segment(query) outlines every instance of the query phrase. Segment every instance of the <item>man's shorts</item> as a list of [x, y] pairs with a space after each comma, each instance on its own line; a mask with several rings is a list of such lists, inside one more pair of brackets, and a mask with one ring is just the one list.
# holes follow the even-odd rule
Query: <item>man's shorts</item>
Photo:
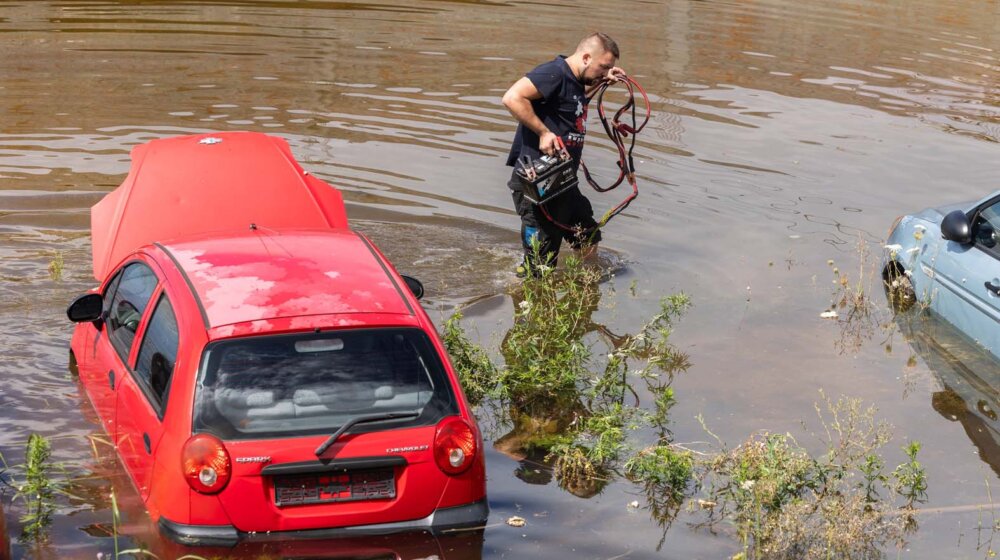
[[521, 241], [525, 251], [526, 260], [531, 256], [533, 239], [539, 246], [539, 255], [546, 256], [552, 260], [551, 264], [555, 264], [562, 240], [566, 240], [575, 250], [586, 244], [595, 244], [601, 240], [601, 230], [595, 229], [597, 225], [590, 201], [576, 188], [570, 189], [545, 204], [545, 208], [555, 221], [569, 227], [581, 227], [585, 230], [592, 230], [581, 235], [561, 228], [546, 217], [538, 206], [525, 198], [522, 190], [521, 179], [513, 173], [507, 187], [511, 189], [515, 209], [521, 218]]

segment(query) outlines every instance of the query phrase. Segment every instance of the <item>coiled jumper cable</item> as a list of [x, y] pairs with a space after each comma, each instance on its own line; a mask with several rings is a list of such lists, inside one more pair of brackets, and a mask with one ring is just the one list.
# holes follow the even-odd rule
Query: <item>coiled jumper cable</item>
[[[648, 96], [642, 87], [633, 79], [627, 75], [615, 80], [609, 80], [600, 84], [596, 92], [598, 114], [603, 128], [619, 152], [618, 166], [619, 174], [615, 181], [607, 186], [602, 186], [593, 179], [585, 163], [581, 159], [581, 165], [587, 182], [598, 192], [607, 192], [613, 190], [626, 179], [632, 188], [632, 192], [617, 205], [608, 210], [597, 224], [589, 228], [568, 226], [553, 219], [544, 204], [540, 205], [542, 213], [548, 220], [564, 230], [575, 233], [579, 237], [590, 234], [607, 224], [610, 219], [622, 212], [638, 195], [633, 154], [637, 135], [646, 125], [650, 119], [651, 105]], [[605, 109], [603, 99], [605, 91], [615, 83], [623, 83], [628, 90], [628, 100], [615, 113], [612, 119], [608, 119]], [[645, 114], [640, 124], [637, 118], [635, 96], [637, 90], [641, 96], [645, 106]], [[629, 113], [631, 124], [622, 123], [622, 116]], [[626, 139], [630, 136], [628, 146], [626, 150]]]

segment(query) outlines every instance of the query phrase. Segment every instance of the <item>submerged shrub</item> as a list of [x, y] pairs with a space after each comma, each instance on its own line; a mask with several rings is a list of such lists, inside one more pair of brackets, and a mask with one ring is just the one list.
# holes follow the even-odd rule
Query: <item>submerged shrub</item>
[[554, 268], [542, 266], [537, 276], [530, 275], [524, 279], [521, 289], [517, 294], [513, 325], [501, 344], [501, 351], [506, 365], [500, 370], [499, 383], [504, 398], [516, 406], [521, 407], [558, 400], [568, 393], [575, 393], [581, 388], [580, 384], [592, 377], [589, 367], [592, 356], [591, 348], [582, 339], [594, 327], [591, 318], [599, 306], [600, 294], [599, 284], [600, 272], [585, 266], [576, 257], [570, 256], [564, 260], [565, 267], [557, 272]]
[[657, 445], [643, 450], [628, 460], [624, 466], [625, 474], [632, 480], [642, 481], [657, 486], [660, 493], [666, 495], [675, 501], [682, 500], [693, 477], [695, 464], [692, 452], [677, 450], [668, 445]]
[[[682, 293], [660, 299], [658, 311], [634, 334], [616, 335], [591, 319], [601, 300], [600, 273], [571, 257], [564, 260], [565, 269], [541, 268], [539, 276], [527, 278], [515, 295], [514, 323], [499, 346], [503, 364], [494, 364], [484, 350], [468, 340], [460, 326], [461, 314], [454, 315], [445, 325], [445, 343], [470, 398], [480, 399], [512, 430], [494, 442], [496, 448], [519, 459], [529, 457], [549, 460], [559, 486], [581, 498], [599, 494], [614, 474], [620, 472], [643, 489], [649, 514], [666, 532], [692, 490], [704, 493], [696, 502], [708, 515], [707, 523], [732, 525], [744, 549], [736, 556], [748, 559], [879, 558], [886, 543], [901, 542], [908, 523], [898, 506], [909, 507], [926, 499], [927, 478], [917, 458], [918, 442], [905, 448], [909, 460], [889, 472], [879, 451], [891, 438], [889, 425], [875, 420], [875, 408], [864, 408], [860, 400], [843, 398], [816, 408], [824, 433], [822, 453], [812, 453], [789, 434], [756, 432], [738, 446], [709, 453], [691, 451], [674, 444], [666, 423], [676, 395], [670, 385], [673, 373], [688, 368], [687, 357], [669, 344], [674, 322], [691, 304]], [[839, 276], [838, 286], [843, 290], [836, 307], [855, 309], [844, 315], [864, 318], [869, 304], [867, 291]], [[656, 433], [656, 443], [636, 452], [635, 435], [640, 428]]]
[[466, 396], [473, 405], [477, 404], [485, 397], [493, 392], [497, 382], [497, 370], [487, 354], [483, 349], [470, 341], [460, 326], [462, 316], [460, 312], [456, 312], [445, 322], [443, 340]]
[[553, 466], [559, 486], [565, 490], [579, 497], [587, 498], [592, 497], [600, 493], [610, 479], [610, 470], [602, 464], [593, 460], [589, 449], [582, 446], [560, 444], [552, 449], [550, 456], [554, 458]]
[[874, 419], [875, 408], [863, 409], [859, 400], [843, 398], [835, 402], [827, 401], [827, 415], [819, 414], [827, 437], [825, 454], [813, 455], [788, 434], [756, 433], [734, 449], [722, 451], [706, 463], [703, 483], [707, 491], [710, 522], [725, 521], [733, 525], [743, 546], [743, 558], [793, 559], [858, 558], [881, 558], [885, 543], [901, 541], [907, 521], [899, 515], [895, 496], [903, 496], [908, 507], [926, 492], [926, 479], [915, 457], [920, 444], [909, 446], [910, 460], [896, 468], [891, 479], [882, 473], [883, 461], [878, 452], [889, 439], [889, 426]]
[[[498, 408], [513, 430], [496, 441], [499, 448], [512, 455], [539, 454], [551, 463], [561, 486], [579, 495], [593, 495], [632, 447], [629, 435], [640, 427], [654, 427], [662, 440], [670, 438], [665, 426], [675, 396], [669, 387], [673, 373], [688, 367], [687, 357], [668, 343], [673, 323], [691, 303], [682, 293], [661, 299], [657, 311], [636, 334], [617, 335], [593, 320], [593, 314], [600, 308], [602, 270], [587, 266], [573, 255], [567, 255], [560, 268], [538, 266], [536, 275], [529, 275], [515, 293], [513, 325], [500, 344], [501, 365], [491, 364], [488, 353], [468, 340], [459, 324], [462, 315], [456, 314], [445, 323], [445, 344], [470, 399], [486, 399], [503, 404]], [[650, 402], [640, 402], [640, 386], [653, 396]]]

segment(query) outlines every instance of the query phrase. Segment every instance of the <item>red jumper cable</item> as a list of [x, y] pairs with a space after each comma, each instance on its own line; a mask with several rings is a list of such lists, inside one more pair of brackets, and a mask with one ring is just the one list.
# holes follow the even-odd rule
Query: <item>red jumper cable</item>
[[[615, 181], [607, 186], [602, 186], [593, 179], [585, 163], [581, 159], [581, 165], [587, 182], [598, 192], [608, 192], [620, 185], [626, 179], [632, 188], [632, 192], [617, 205], [608, 210], [597, 224], [589, 228], [574, 227], [563, 224], [553, 219], [544, 204], [539, 205], [544, 216], [561, 229], [574, 233], [579, 237], [593, 232], [607, 224], [610, 219], [622, 212], [638, 195], [633, 154], [637, 135], [646, 125], [650, 119], [651, 105], [648, 96], [644, 90], [634, 79], [626, 75], [616, 80], [608, 80], [599, 85], [596, 92], [598, 113], [602, 126], [619, 152], [619, 174]], [[603, 97], [607, 89], [616, 82], [624, 84], [628, 92], [628, 100], [615, 113], [610, 122], [605, 111]], [[645, 107], [645, 115], [640, 124], [637, 119], [635, 97], [636, 90], [642, 96]], [[621, 122], [622, 116], [629, 112], [631, 124]], [[626, 139], [631, 137], [626, 150]]]

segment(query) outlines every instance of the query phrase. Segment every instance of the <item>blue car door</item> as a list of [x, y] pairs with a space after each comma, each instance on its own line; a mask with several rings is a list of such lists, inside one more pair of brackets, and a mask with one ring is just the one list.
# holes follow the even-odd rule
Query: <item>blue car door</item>
[[951, 241], [942, 241], [943, 245], [935, 260], [935, 289], [931, 301], [932, 309], [995, 355], [1000, 356], [1000, 199], [994, 199], [981, 205], [971, 213], [972, 233], [971, 243], [961, 244]]

